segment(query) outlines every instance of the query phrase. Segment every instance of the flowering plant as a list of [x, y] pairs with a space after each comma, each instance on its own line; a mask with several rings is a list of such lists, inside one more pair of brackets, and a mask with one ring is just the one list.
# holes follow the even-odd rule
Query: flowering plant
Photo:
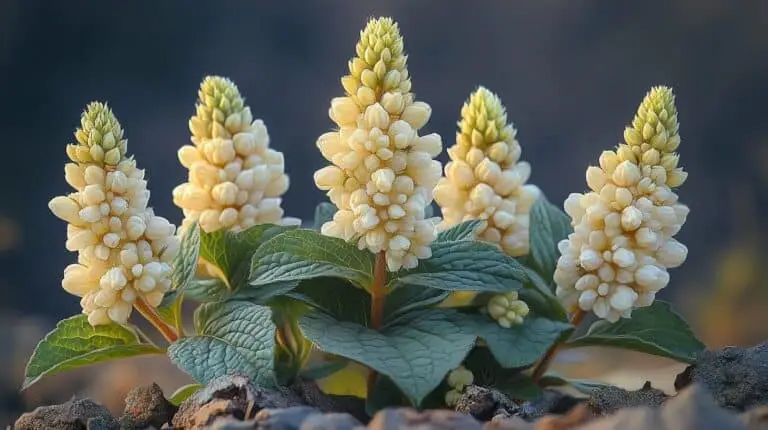
[[[24, 388], [47, 375], [98, 362], [145, 354], [165, 354], [200, 384], [232, 372], [245, 373], [262, 385], [286, 385], [297, 379], [328, 381], [354, 366], [366, 375], [363, 390], [351, 390], [366, 399], [371, 410], [404, 402], [423, 407], [454, 404], [464, 387], [472, 383], [494, 387], [519, 400], [540, 396], [542, 387], [573, 383], [546, 370], [559, 349], [592, 346], [623, 348], [689, 362], [704, 348], [681, 318], [654, 295], [669, 283], [668, 269], [681, 265], [688, 250], [674, 238], [689, 213], [674, 191], [688, 175], [678, 165], [679, 128], [672, 90], [657, 86], [648, 93], [617, 150], [602, 152], [598, 166], [586, 169], [587, 193], [569, 195], [561, 212], [535, 185], [527, 183], [532, 169], [521, 157], [521, 145], [499, 96], [480, 86], [462, 107], [458, 133], [442, 176], [440, 135], [419, 133], [431, 116], [431, 106], [415, 99], [399, 26], [389, 18], [372, 19], [362, 31], [347, 74], [341, 80], [345, 95], [332, 99], [329, 114], [337, 128], [318, 137], [317, 147], [330, 164], [315, 173], [315, 183], [331, 200], [317, 207], [313, 228], [299, 226], [300, 220], [284, 217], [280, 199], [289, 187], [282, 154], [270, 147], [266, 125], [255, 118], [234, 83], [222, 77], [207, 77], [201, 85], [196, 113], [189, 122], [192, 144], [179, 149], [179, 160], [189, 171], [188, 181], [173, 189], [173, 199], [185, 217], [179, 229], [147, 207], [149, 197], [143, 172], [129, 156], [121, 126], [107, 105], [93, 102], [85, 111], [73, 145], [67, 147], [66, 181], [77, 191], [50, 201], [51, 212], [68, 223], [66, 248], [78, 252], [78, 262], [64, 269], [63, 289], [82, 298], [83, 314], [63, 320], [39, 344], [28, 364]], [[134, 308], [164, 336], [164, 344], [156, 343], [129, 320]], [[183, 323], [182, 302], [198, 302], [191, 328]], [[591, 311], [598, 319], [585, 333], [573, 338], [574, 330]], [[180, 401], [201, 386], [197, 384], [179, 389], [173, 400]], [[434, 198], [444, 218], [432, 216]]]

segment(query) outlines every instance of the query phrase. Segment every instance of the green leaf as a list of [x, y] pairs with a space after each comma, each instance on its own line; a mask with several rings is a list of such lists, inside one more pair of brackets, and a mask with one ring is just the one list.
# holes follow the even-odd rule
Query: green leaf
[[366, 412], [371, 417], [381, 410], [387, 408], [408, 406], [409, 400], [395, 383], [389, 378], [380, 374], [375, 382], [371, 393], [365, 400], [365, 406]]
[[194, 383], [185, 385], [177, 389], [171, 396], [169, 400], [173, 405], [178, 406], [201, 389], [204, 388], [204, 385]]
[[179, 251], [174, 260], [172, 266], [172, 289], [184, 288], [193, 277], [197, 268], [199, 258], [200, 242], [201, 242], [199, 225], [195, 222], [191, 227], [187, 229], [182, 238]]
[[349, 361], [345, 359], [337, 359], [335, 360], [322, 362], [310, 365], [300, 372], [300, 378], [307, 380], [312, 380], [323, 379], [345, 368], [349, 363]]
[[542, 194], [534, 204], [530, 213], [530, 247], [529, 258], [532, 265], [544, 279], [551, 280], [559, 257], [558, 243], [569, 236], [572, 230], [570, 217], [558, 208], [550, 203]]
[[201, 232], [200, 257], [219, 268], [226, 277], [230, 288], [235, 290], [244, 285], [249, 273], [251, 257], [259, 246], [272, 237], [282, 232], [294, 228], [267, 224], [259, 224], [238, 232], [222, 229], [212, 233]]
[[255, 383], [270, 385], [274, 384], [273, 361], [273, 353], [275, 342], [275, 331], [270, 308], [243, 301], [203, 304], [195, 313], [195, 324], [198, 331], [198, 336], [184, 338], [169, 346], [168, 355], [175, 364], [201, 384], [206, 384], [213, 379], [234, 372], [244, 373], [253, 379]]
[[600, 381], [577, 379], [568, 379], [554, 373], [547, 373], [538, 381], [542, 387], [555, 386], [562, 386], [569, 385], [579, 392], [586, 395], [591, 396], [594, 392], [596, 390], [611, 386], [611, 385]]
[[673, 359], [687, 363], [693, 363], [697, 355], [705, 349], [705, 345], [697, 339], [684, 319], [674, 311], [668, 303], [657, 300], [650, 306], [634, 310], [630, 319], [621, 319], [612, 325], [609, 321], [601, 320], [593, 323], [586, 334], [567, 343], [568, 347], [593, 346], [603, 346], [627, 349]]
[[396, 288], [407, 285], [439, 289], [449, 291], [479, 291], [502, 292], [519, 289], [527, 278], [521, 265], [515, 260], [505, 254], [493, 245], [479, 241], [459, 240], [432, 243], [432, 258], [420, 261], [419, 266], [413, 269], [397, 273], [391, 283]]
[[486, 221], [480, 220], [469, 220], [456, 225], [444, 231], [440, 232], [434, 242], [451, 242], [467, 240], [476, 240], [478, 227]]
[[253, 258], [250, 285], [259, 286], [280, 282], [293, 282], [322, 277], [337, 277], [349, 280], [362, 287], [366, 287], [371, 283], [374, 263], [374, 255], [367, 251], [358, 249], [355, 245], [348, 243], [341, 239], [325, 236], [311, 229], [297, 229], [284, 232], [272, 238], [261, 246]]
[[117, 324], [105, 325], [93, 327], [89, 324], [86, 315], [77, 315], [63, 320], [39, 342], [26, 366], [25, 379], [22, 386], [22, 391], [46, 376], [55, 374], [72, 369], [116, 359], [148, 354], [163, 354], [163, 351], [152, 345], [141, 343], [139, 337], [135, 332]]
[[489, 349], [502, 367], [507, 368], [519, 368], [529, 366], [539, 359], [546, 351], [552, 345], [565, 333], [574, 328], [569, 324], [539, 317], [529, 316], [524, 319], [522, 324], [506, 328], [502, 327], [495, 321], [486, 315], [475, 313], [473, 314], [464, 314], [464, 324], [473, 329], [476, 335], [485, 341]]
[[298, 287], [289, 292], [285, 293], [285, 296], [302, 302], [331, 316], [336, 320], [356, 323], [367, 326], [370, 318], [371, 301], [370, 296], [366, 291], [353, 285], [348, 281], [338, 278], [327, 277], [307, 280], [301, 282]]
[[323, 224], [332, 220], [337, 210], [336, 206], [334, 204], [326, 202], [322, 202], [316, 206], [314, 214], [314, 229], [319, 231]]
[[417, 309], [422, 309], [441, 302], [449, 296], [450, 292], [434, 288], [426, 288], [416, 285], [403, 285], [393, 290], [386, 296], [384, 309], [384, 316], [387, 321], [391, 321], [400, 316]]
[[184, 298], [200, 303], [206, 303], [222, 301], [230, 297], [231, 293], [228, 289], [223, 280], [216, 278], [193, 278], [184, 289]]
[[465, 329], [462, 315], [450, 309], [429, 309], [412, 313], [377, 331], [352, 323], [339, 321], [321, 312], [310, 312], [300, 319], [300, 325], [306, 337], [313, 341], [322, 351], [349, 358], [367, 366], [388, 377], [417, 405], [439, 384], [448, 372], [458, 366], [475, 343], [476, 336]]

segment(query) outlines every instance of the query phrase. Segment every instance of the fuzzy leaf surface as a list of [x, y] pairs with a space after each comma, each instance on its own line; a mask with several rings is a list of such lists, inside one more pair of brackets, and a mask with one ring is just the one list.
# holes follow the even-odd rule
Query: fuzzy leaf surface
[[450, 242], [466, 240], [476, 240], [477, 230], [484, 221], [480, 220], [468, 220], [451, 227], [444, 231], [440, 232], [434, 242]]
[[250, 284], [254, 286], [259, 286], [277, 283], [295, 282], [322, 277], [336, 277], [349, 280], [362, 287], [370, 285], [374, 264], [374, 255], [340, 239], [325, 236], [314, 230], [308, 229], [295, 229], [278, 234], [263, 244], [253, 257]]
[[200, 229], [198, 224], [194, 223], [185, 233], [181, 240], [179, 251], [174, 260], [172, 266], [172, 288], [175, 290], [185, 287], [195, 274], [198, 265], [200, 245], [201, 241], [200, 236]]
[[505, 292], [519, 289], [527, 278], [521, 264], [491, 244], [470, 240], [455, 240], [451, 241], [436, 242], [432, 244], [432, 255], [429, 259], [421, 260], [417, 268], [396, 273], [390, 283], [395, 289], [405, 285], [439, 289], [449, 291], [474, 291]]
[[633, 311], [631, 319], [622, 319], [612, 324], [604, 320], [593, 323], [586, 334], [567, 343], [569, 347], [590, 346], [603, 346], [627, 349], [673, 359], [687, 363], [693, 363], [697, 355], [705, 349], [705, 345], [696, 337], [684, 319], [671, 308], [670, 304], [657, 299], [651, 306], [637, 309]]
[[238, 232], [222, 229], [212, 233], [201, 232], [200, 242], [200, 257], [219, 268], [226, 278], [231, 288], [237, 289], [246, 283], [250, 269], [250, 261], [253, 254], [260, 245], [272, 237], [294, 227], [285, 227], [272, 224], [259, 224]]
[[529, 259], [532, 265], [544, 279], [551, 280], [560, 254], [558, 248], [558, 244], [561, 240], [566, 239], [572, 230], [570, 217], [560, 209], [549, 202], [542, 194], [531, 208], [529, 234], [530, 246]]
[[472, 328], [477, 336], [485, 341], [490, 351], [503, 368], [517, 368], [529, 366], [539, 359], [546, 351], [552, 345], [565, 333], [573, 329], [571, 325], [563, 322], [555, 321], [540, 317], [529, 316], [524, 319], [522, 324], [506, 328], [502, 327], [494, 320], [488, 316], [477, 313], [464, 314], [464, 323]]
[[163, 354], [163, 351], [152, 345], [141, 343], [137, 334], [125, 327], [115, 324], [92, 327], [88, 322], [87, 315], [77, 315], [58, 322], [55, 328], [40, 341], [34, 351], [26, 367], [22, 389], [27, 388], [45, 376], [55, 374], [72, 369], [116, 359], [148, 354]]
[[273, 358], [275, 327], [272, 321], [272, 314], [270, 308], [243, 301], [224, 302], [203, 304], [196, 312], [195, 324], [198, 332], [196, 336], [184, 338], [169, 346], [168, 355], [177, 366], [201, 384], [206, 384], [215, 378], [234, 372], [241, 372], [252, 378], [255, 383], [270, 385], [274, 384]]
[[458, 366], [475, 343], [476, 336], [464, 327], [462, 315], [450, 309], [429, 309], [411, 313], [376, 331], [357, 324], [339, 321], [326, 314], [312, 311], [300, 319], [300, 325], [306, 337], [310, 339], [323, 351], [348, 358], [363, 364], [390, 378], [414, 404], [418, 405], [442, 380], [448, 372]]

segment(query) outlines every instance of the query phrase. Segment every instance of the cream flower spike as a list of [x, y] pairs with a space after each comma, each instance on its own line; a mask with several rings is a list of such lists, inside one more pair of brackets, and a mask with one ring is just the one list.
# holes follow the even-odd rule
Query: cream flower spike
[[613, 322], [622, 317], [629, 318], [633, 309], [649, 305], [654, 301], [656, 293], [668, 284], [670, 277], [667, 269], [679, 267], [687, 258], [687, 248], [672, 237], [681, 229], [689, 212], [688, 206], [678, 203], [678, 196], [671, 190], [684, 182], [687, 174], [677, 166], [678, 156], [674, 152], [680, 143], [676, 110], [672, 91], [665, 87], [654, 87], [645, 97], [632, 124], [624, 133], [626, 143], [619, 145], [616, 151], [604, 151], [599, 158], [600, 167], [588, 167], [586, 181], [591, 191], [585, 194], [570, 194], [563, 207], [571, 217], [575, 232], [559, 244], [561, 255], [554, 275], [557, 295], [568, 310], [593, 311], [598, 317]]
[[292, 218], [282, 218], [281, 197], [289, 188], [289, 178], [284, 172], [284, 161], [282, 153], [269, 148], [269, 136], [263, 120], [253, 120], [252, 114], [234, 83], [228, 79], [216, 76], [209, 76], [204, 79], [200, 87], [196, 115], [189, 120], [192, 145], [183, 145], [178, 152], [178, 157], [182, 165], [189, 169], [188, 182], [177, 186], [173, 191], [173, 202], [184, 211], [183, 230], [193, 222], [198, 221], [202, 230], [209, 233], [223, 228], [237, 230], [264, 223], [281, 224], [296, 224], [301, 222]]
[[68, 223], [66, 249], [78, 252], [78, 263], [70, 265], [65, 269], [62, 285], [66, 291], [81, 298], [81, 305], [91, 325], [126, 324], [134, 305], [157, 307], [171, 286], [170, 266], [179, 249], [180, 243], [175, 233], [176, 228], [164, 218], [155, 216], [152, 209], [147, 207], [149, 196], [143, 170], [137, 169], [135, 161], [125, 156], [127, 144], [119, 123], [106, 104], [90, 103], [82, 115], [81, 128], [74, 133], [78, 143], [67, 146], [67, 153], [74, 162], [65, 165], [65, 179], [76, 191], [70, 195], [56, 197], [49, 202], [49, 209], [58, 217]]
[[373, 253], [385, 252], [388, 270], [417, 267], [419, 259], [431, 257], [430, 244], [436, 236], [435, 220], [425, 218], [425, 207], [432, 202], [432, 191], [441, 174], [441, 164], [434, 159], [442, 150], [441, 137], [435, 133], [420, 137], [417, 131], [425, 125], [432, 112], [427, 103], [414, 101], [403, 48], [403, 41], [396, 23], [390, 18], [372, 19], [362, 32], [356, 48], [357, 56], [349, 62], [350, 74], [341, 79], [347, 95], [332, 99], [329, 115], [339, 128], [319, 137], [317, 145], [324, 157], [333, 164], [316, 172], [314, 178], [318, 188], [325, 190], [338, 209], [333, 219], [322, 226], [322, 234], [350, 240], [356, 237], [358, 246]]
[[446, 176], [441, 179], [434, 191], [435, 200], [441, 208], [444, 218], [440, 228], [446, 228], [464, 221], [476, 219], [486, 220], [477, 235], [481, 239], [498, 245], [510, 256], [519, 256], [527, 254], [529, 247], [529, 212], [541, 192], [535, 185], [526, 184], [531, 172], [531, 164], [520, 160], [521, 148], [516, 139], [516, 131], [512, 124], [507, 124], [506, 111], [498, 96], [481, 86], [470, 97], [461, 109], [461, 119], [455, 145], [447, 150], [451, 160], [445, 167]]

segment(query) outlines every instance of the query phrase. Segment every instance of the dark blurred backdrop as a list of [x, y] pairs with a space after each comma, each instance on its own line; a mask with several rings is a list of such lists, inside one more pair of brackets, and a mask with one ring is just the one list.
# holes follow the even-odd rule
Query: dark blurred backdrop
[[[18, 337], [24, 322], [34, 321], [44, 333], [59, 319], [79, 311], [78, 301], [59, 287], [63, 268], [76, 258], [64, 249], [65, 225], [47, 210], [48, 199], [69, 192], [63, 177], [64, 154], [83, 108], [91, 100], [108, 101], [125, 128], [130, 150], [147, 173], [155, 211], [178, 224], [182, 212], [171, 203], [171, 191], [187, 174], [176, 158], [177, 147], [189, 141], [188, 119], [193, 113], [198, 85], [205, 74], [220, 74], [234, 79], [257, 117], [265, 120], [275, 148], [284, 152], [292, 186], [283, 199], [287, 214], [307, 219], [325, 196], [313, 186], [312, 173], [323, 165], [314, 139], [333, 125], [327, 116], [330, 98], [342, 94], [340, 83], [360, 31], [370, 16], [390, 15], [401, 24], [416, 96], [432, 105], [434, 114], [425, 131], [441, 133], [445, 147], [453, 144], [460, 106], [471, 91], [481, 84], [500, 94], [518, 131], [524, 158], [533, 165], [532, 179], [554, 202], [562, 202], [569, 192], [585, 189], [584, 169], [604, 150], [618, 143], [647, 89], [660, 83], [675, 87], [681, 125], [681, 163], [691, 175], [679, 194], [692, 211], [678, 238], [691, 249], [686, 265], [673, 271], [671, 286], [663, 293], [688, 317], [701, 337], [711, 345], [752, 343], [768, 335], [768, 289], [764, 286], [768, 167], [768, 0], [524, 1], [425, 1], [417, 0], [244, 2], [180, 1], [88, 2], [84, 1], [0, 0], [0, 187], [0, 342], [22, 342], [8, 348], [17, 361], [25, 359], [39, 332]], [[8, 378], [12, 385], [22, 380], [18, 365]]]

